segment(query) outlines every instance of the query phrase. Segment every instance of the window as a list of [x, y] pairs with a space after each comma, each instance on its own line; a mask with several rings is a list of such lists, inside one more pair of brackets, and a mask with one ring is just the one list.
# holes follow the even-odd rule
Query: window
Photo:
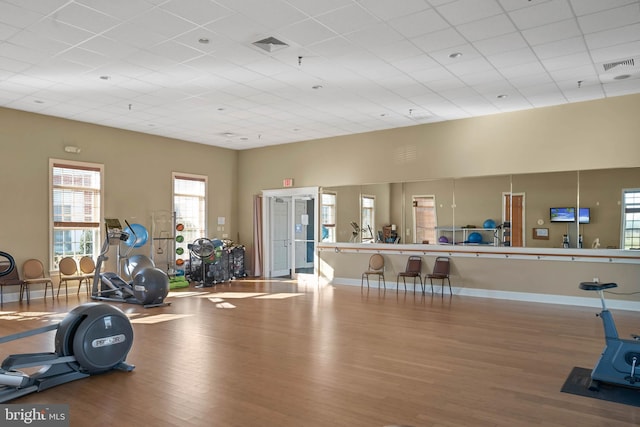
[[437, 224], [436, 211], [435, 196], [413, 196], [414, 237], [414, 243], [419, 243], [428, 242], [432, 244], [437, 244], [436, 230]]
[[[203, 176], [173, 173], [173, 210], [176, 215], [176, 223], [182, 225], [183, 228], [176, 237], [178, 242], [177, 248], [183, 247], [183, 251], [186, 252], [187, 245], [199, 238], [207, 237], [206, 222], [206, 203], [207, 177]], [[176, 260], [182, 258], [177, 253]]]
[[366, 195], [362, 195], [361, 200], [361, 236], [362, 242], [370, 242], [374, 241], [373, 230], [375, 230], [375, 196]]
[[64, 257], [72, 256], [77, 262], [83, 256], [90, 256], [95, 260], [99, 254], [100, 229], [102, 214], [102, 195], [103, 165], [57, 160], [51, 159], [50, 164], [50, 177], [51, 199], [50, 211], [51, 253], [50, 257], [51, 263], [50, 269], [57, 270], [59, 261]]
[[631, 249], [640, 250], [640, 189], [623, 189], [622, 223], [621, 244], [621, 248], [627, 250]]
[[321, 212], [321, 225], [322, 223], [321, 238], [321, 242], [336, 242], [336, 193], [322, 193]]

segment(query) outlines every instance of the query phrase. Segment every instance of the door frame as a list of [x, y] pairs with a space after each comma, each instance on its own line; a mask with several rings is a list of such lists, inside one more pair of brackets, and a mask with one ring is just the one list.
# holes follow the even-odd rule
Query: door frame
[[[291, 208], [291, 214], [293, 219], [293, 211], [295, 208], [294, 198], [299, 197], [311, 196], [314, 201], [313, 230], [314, 228], [313, 238], [314, 248], [317, 248], [318, 241], [319, 219], [320, 208], [319, 203], [319, 187], [300, 187], [293, 188], [266, 190], [262, 190], [263, 202], [262, 207], [263, 225], [263, 245], [264, 251], [262, 271], [265, 277], [272, 277], [271, 270], [271, 230], [272, 222], [270, 208], [272, 199], [279, 197], [292, 199]], [[295, 273], [295, 249], [292, 245], [292, 250], [289, 251], [289, 262], [291, 273], [291, 277], [295, 279], [300, 275], [311, 276], [311, 274]], [[314, 250], [313, 263], [313, 277], [317, 278], [318, 268], [318, 259], [317, 250]], [[295, 227], [294, 221], [291, 221], [290, 227]], [[295, 234], [291, 233], [292, 237]]]

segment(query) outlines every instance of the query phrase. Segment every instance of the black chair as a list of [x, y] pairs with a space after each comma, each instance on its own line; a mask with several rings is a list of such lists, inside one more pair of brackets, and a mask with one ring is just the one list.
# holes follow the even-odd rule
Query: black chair
[[406, 290], [406, 277], [413, 278], [414, 290], [415, 294], [416, 278], [419, 279], [421, 286], [423, 294], [424, 292], [424, 286], [421, 275], [421, 265], [422, 261], [421, 257], [417, 256], [410, 256], [407, 262], [407, 264], [404, 272], [400, 272], [397, 277], [397, 292], [399, 288], [399, 281], [401, 276], [404, 284], [405, 292]]
[[380, 254], [375, 254], [370, 257], [368, 268], [369, 269], [363, 273], [361, 279], [361, 287], [362, 289], [365, 276], [366, 278], [368, 287], [369, 289], [369, 275], [378, 275], [378, 289], [380, 286], [380, 280], [381, 278], [384, 285], [386, 291], [386, 284], [384, 274], [384, 257]]
[[448, 283], [451, 296], [452, 292], [449, 275], [450, 275], [450, 259], [447, 257], [437, 257], [435, 261], [434, 267], [432, 273], [425, 275], [425, 284], [428, 277], [431, 283], [432, 295], [434, 291], [433, 286], [433, 279], [440, 279], [441, 283], [442, 295], [444, 292], [444, 280], [446, 279]]

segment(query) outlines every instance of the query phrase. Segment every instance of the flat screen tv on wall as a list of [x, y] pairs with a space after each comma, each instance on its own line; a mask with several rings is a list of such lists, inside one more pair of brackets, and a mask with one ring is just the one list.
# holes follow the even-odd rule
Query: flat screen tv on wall
[[583, 207], [579, 208], [579, 212], [578, 216], [580, 225], [581, 224], [589, 224], [590, 222], [590, 208], [581, 208]]
[[551, 207], [550, 210], [550, 222], [556, 223], [560, 222], [561, 223], [568, 223], [575, 222], [576, 218], [576, 211], [575, 207]]

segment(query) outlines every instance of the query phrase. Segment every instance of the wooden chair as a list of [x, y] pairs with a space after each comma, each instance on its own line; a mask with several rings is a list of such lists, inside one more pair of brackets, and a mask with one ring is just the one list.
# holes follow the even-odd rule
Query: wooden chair
[[39, 259], [30, 259], [25, 261], [22, 267], [22, 273], [24, 285], [27, 294], [27, 298], [29, 301], [29, 295], [30, 291], [29, 286], [33, 284], [44, 284], [44, 298], [46, 301], [47, 289], [50, 286], [51, 290], [52, 301], [54, 298], [53, 282], [51, 278], [45, 275], [45, 272], [43, 264]]
[[368, 289], [369, 287], [369, 275], [378, 275], [378, 289], [380, 285], [381, 278], [384, 285], [386, 291], [386, 284], [384, 274], [384, 264], [385, 264], [383, 256], [380, 254], [375, 254], [370, 257], [369, 261], [368, 270], [362, 273], [361, 280], [361, 289], [363, 288], [364, 278], [366, 277]]
[[450, 259], [447, 257], [437, 257], [435, 261], [433, 272], [425, 276], [425, 284], [428, 277], [431, 283], [432, 295], [434, 291], [433, 288], [433, 279], [440, 279], [441, 283], [442, 295], [444, 292], [444, 280], [446, 279], [448, 282], [450, 293], [452, 296], [452, 292], [449, 275], [450, 275]]
[[68, 298], [68, 281], [78, 280], [79, 282], [78, 288], [84, 279], [84, 276], [78, 271], [78, 267], [76, 262], [74, 258], [70, 257], [66, 257], [61, 259], [59, 263], [60, 281], [58, 288], [57, 295], [55, 296], [59, 296], [61, 286], [64, 284], [65, 288], [65, 293]]
[[79, 283], [77, 294], [79, 294], [82, 283], [85, 283], [86, 291], [88, 297], [90, 292], [89, 290], [91, 286], [93, 277], [94, 277], [96, 265], [92, 257], [88, 256], [84, 256], [79, 260], [80, 272], [83, 278]]
[[15, 262], [12, 256], [4, 252], [0, 252], [0, 308], [3, 304], [3, 293], [5, 286], [20, 286], [20, 301], [22, 301], [24, 290], [24, 282], [19, 277], [18, 271], [15, 267]]
[[421, 286], [423, 294], [424, 292], [424, 285], [422, 280], [421, 271], [421, 265], [422, 259], [418, 256], [410, 256], [407, 262], [407, 264], [404, 272], [398, 273], [397, 280], [397, 292], [399, 288], [399, 281], [402, 276], [404, 287], [406, 292], [406, 278], [408, 277], [413, 278], [414, 288], [414, 292], [415, 294], [416, 279], [419, 279]]

